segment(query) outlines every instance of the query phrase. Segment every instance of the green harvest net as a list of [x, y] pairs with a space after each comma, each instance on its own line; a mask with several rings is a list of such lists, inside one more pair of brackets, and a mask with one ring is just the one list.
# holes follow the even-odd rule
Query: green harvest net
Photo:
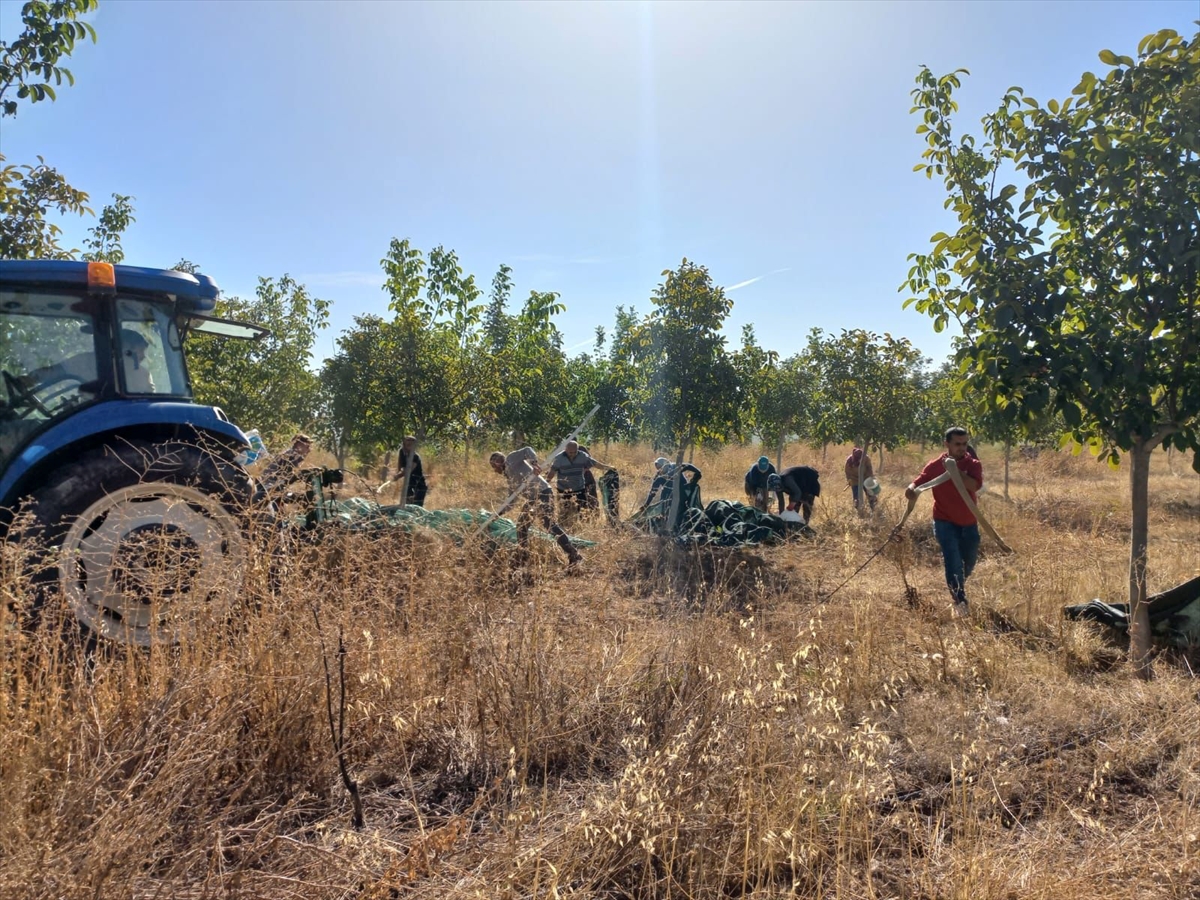
[[[356, 531], [369, 531], [397, 529], [407, 532], [426, 531], [445, 535], [460, 540], [471, 536], [486, 523], [485, 532], [496, 541], [514, 544], [518, 541], [516, 523], [510, 519], [496, 516], [486, 510], [455, 509], [429, 510], [417, 506], [381, 505], [360, 497], [341, 499], [318, 499], [309, 514], [292, 517], [291, 524], [297, 527], [310, 527], [318, 523], [331, 523]], [[553, 537], [540, 529], [530, 528], [530, 535], [542, 540], [553, 541]], [[584, 548], [595, 546], [595, 542], [571, 536], [573, 546]]]

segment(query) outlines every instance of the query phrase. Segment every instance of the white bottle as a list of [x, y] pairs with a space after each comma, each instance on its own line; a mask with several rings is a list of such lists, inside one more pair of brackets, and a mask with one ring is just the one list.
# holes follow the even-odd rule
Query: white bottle
[[251, 429], [245, 433], [250, 445], [249, 449], [243, 451], [237, 459], [242, 466], [249, 466], [270, 455], [257, 429]]

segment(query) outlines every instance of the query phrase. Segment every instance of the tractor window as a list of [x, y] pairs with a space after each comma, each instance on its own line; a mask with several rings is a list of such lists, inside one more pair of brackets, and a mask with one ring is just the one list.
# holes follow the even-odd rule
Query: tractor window
[[31, 435], [52, 419], [97, 398], [103, 381], [98, 372], [94, 322], [89, 301], [78, 296], [32, 293], [17, 291], [0, 291], [0, 466]]
[[170, 306], [121, 298], [117, 303], [122, 380], [125, 393], [137, 395], [164, 395], [190, 398], [191, 394], [184, 364], [179, 335]]

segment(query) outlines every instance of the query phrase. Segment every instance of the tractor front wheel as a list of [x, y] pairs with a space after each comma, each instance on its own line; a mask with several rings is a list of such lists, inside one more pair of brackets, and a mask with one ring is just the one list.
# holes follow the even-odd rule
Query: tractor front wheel
[[58, 586], [69, 610], [83, 627], [101, 638], [138, 646], [173, 644], [191, 638], [202, 629], [224, 622], [242, 584], [246, 549], [240, 514], [250, 498], [250, 480], [240, 467], [198, 447], [176, 442], [152, 444], [134, 442], [88, 451], [33, 494], [31, 508], [43, 545], [56, 557], [42, 588]]

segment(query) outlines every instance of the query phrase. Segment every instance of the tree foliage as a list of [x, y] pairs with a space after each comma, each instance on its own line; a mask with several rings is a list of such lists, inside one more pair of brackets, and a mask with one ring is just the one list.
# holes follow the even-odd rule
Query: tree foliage
[[1135, 661], [1146, 672], [1149, 635], [1145, 616], [1148, 454], [1164, 441], [1182, 450], [1200, 448], [1200, 32], [1187, 40], [1170, 29], [1143, 38], [1136, 59], [1104, 50], [1099, 57], [1110, 70], [1101, 77], [1086, 71], [1068, 98], [1040, 103], [1015, 86], [1005, 94], [998, 109], [983, 118], [983, 136], [957, 136], [952, 125], [962, 70], [939, 77], [922, 68], [913, 95], [927, 145], [917, 169], [942, 178], [959, 229], [934, 235], [930, 252], [915, 255], [906, 284], [913, 304], [942, 328], [953, 315], [965, 334], [958, 355], [968, 384], [1013, 420], [1025, 421], [1051, 410], [1061, 415], [1074, 438], [1117, 465], [1123, 453], [1131, 454], [1133, 503], [1130, 585], [1134, 615]]
[[664, 279], [652, 296], [653, 310], [638, 328], [632, 355], [645, 376], [641, 422], [643, 431], [659, 445], [677, 450], [680, 455], [696, 441], [723, 440], [740, 433], [743, 384], [731, 355], [727, 352], [722, 328], [733, 306], [722, 288], [714, 284], [707, 269], [685, 258], [677, 269], [662, 272]]
[[374, 379], [384, 320], [376, 316], [364, 316], [353, 319], [355, 327], [344, 332], [338, 339], [336, 353], [324, 361], [319, 376], [318, 416], [314, 436], [337, 457], [340, 466], [344, 466], [348, 455], [352, 453], [360, 457], [370, 457], [390, 437], [375, 400], [378, 393]]
[[556, 321], [566, 307], [557, 293], [532, 291], [517, 310], [511, 310], [513, 272], [500, 265], [484, 298], [453, 252], [440, 246], [428, 255], [397, 238], [382, 263], [392, 316], [361, 316], [338, 338], [337, 353], [322, 366], [319, 435], [335, 453], [370, 457], [397, 445], [408, 431], [444, 447], [488, 439], [552, 445], [595, 405], [601, 407], [583, 436], [589, 440], [649, 440], [660, 448], [685, 452], [691, 445], [757, 436], [776, 448], [792, 439], [863, 440], [891, 448], [916, 435], [922, 390], [929, 385], [920, 356], [907, 341], [855, 331], [831, 338], [814, 331], [808, 350], [784, 360], [760, 345], [753, 327], [743, 327], [741, 347], [730, 353], [723, 330], [733, 304], [703, 267], [687, 260], [668, 272], [652, 296], [652, 311], [640, 316], [634, 307], [618, 306], [611, 332], [597, 327], [593, 349], [568, 359]]
[[84, 242], [87, 249], [83, 258], [92, 261], [107, 262], [115, 264], [124, 261], [124, 253], [121, 242], [124, 231], [135, 221], [133, 214], [132, 197], [113, 193], [113, 203], [105, 206], [100, 214], [98, 224], [89, 230], [90, 238]]
[[[595, 401], [600, 407], [593, 424], [594, 431], [605, 440], [634, 440], [640, 437], [638, 410], [642, 407], [641, 389], [646, 380], [638, 368], [638, 318], [635, 307], [618, 306], [615, 313], [615, 322], [598, 385]], [[597, 358], [601, 351], [597, 346]]]
[[[959, 352], [972, 387], [992, 394], [1015, 418], [1034, 414], [1054, 403], [1080, 441], [1093, 444], [1114, 462], [1138, 442], [1171, 439], [1182, 450], [1200, 440], [1200, 380], [1185, 362], [1196, 360], [1200, 331], [1200, 34], [1187, 43], [1171, 30], [1144, 39], [1140, 62], [1103, 52], [1114, 68], [1102, 79], [1086, 72], [1071, 97], [1042, 106], [1013, 87], [997, 111], [984, 118], [986, 138], [979, 147], [969, 134], [956, 142], [952, 130], [953, 92], [961, 83], [957, 73], [939, 78], [922, 69], [914, 95], [928, 145], [920, 170], [942, 175], [960, 226], [955, 235], [937, 234], [930, 253], [916, 255], [907, 285], [915, 294], [907, 302], [944, 324], [951, 314], [963, 325], [965, 340]], [[1000, 182], [1007, 165], [1027, 181], [1024, 190]]]
[[96, 35], [94, 27], [78, 18], [97, 9], [99, 0], [31, 0], [23, 5], [21, 12], [23, 31], [10, 43], [0, 41], [0, 117], [16, 116], [19, 100], [25, 100], [31, 103], [56, 99], [55, 87], [60, 86], [65, 79], [72, 86], [75, 80], [69, 69], [59, 64], [61, 60], [71, 55], [77, 41], [89, 38], [95, 43]]
[[917, 378], [917, 407], [912, 423], [914, 427], [908, 438], [912, 441], [937, 446], [942, 444], [946, 427], [953, 425], [962, 425], [978, 436], [974, 425], [976, 405], [963, 397], [963, 381], [957, 366], [953, 361], [948, 360], [936, 369], [923, 372]]
[[[260, 276], [254, 299], [231, 297], [219, 299], [216, 312], [218, 316], [255, 322], [271, 330], [270, 335], [259, 341], [228, 340], [198, 335], [189, 339], [188, 358], [195, 396], [199, 401], [221, 407], [232, 420], [244, 428], [254, 427], [273, 439], [286, 439], [295, 427], [310, 427], [318, 405], [318, 378], [309, 368], [318, 332], [327, 326], [329, 302], [312, 296], [305, 287], [286, 274], [277, 280]], [[184, 260], [174, 267], [181, 271], [196, 268]]]
[[788, 442], [795, 439], [806, 440], [813, 438], [816, 424], [821, 413], [822, 394], [818, 374], [808, 353], [794, 354], [769, 368], [765, 377], [766, 389], [757, 401], [755, 418], [756, 429], [765, 446], [777, 447], [781, 463], [783, 450]]
[[4, 157], [0, 154], [0, 259], [73, 259], [79, 250], [63, 248], [60, 242], [62, 229], [48, 218], [49, 213], [91, 215], [87, 193], [73, 188], [62, 175], [39, 156], [37, 165], [4, 165]]
[[760, 418], [778, 374], [778, 353], [764, 348], [759, 344], [753, 324], [748, 323], [743, 326], [741, 345], [732, 357], [740, 385], [742, 400], [741, 421], [745, 430], [761, 434], [763, 425], [770, 428], [772, 423]]
[[554, 320], [565, 308], [558, 293], [531, 291], [518, 314], [509, 321], [507, 342], [493, 356], [491, 371], [496, 401], [493, 423], [501, 432], [514, 432], [514, 443], [519, 444], [532, 440], [556, 443], [558, 434], [572, 427], [566, 424], [571, 410], [578, 407], [571, 400], [566, 356], [562, 351], [562, 337]]
[[[88, 36], [95, 40], [94, 28], [76, 17], [97, 8], [97, 0], [63, 0], [51, 3], [32, 1], [22, 6], [21, 17], [24, 28], [12, 42], [0, 42], [0, 119], [16, 116], [21, 99], [30, 103], [56, 99], [55, 86], [75, 81], [69, 70], [58, 63], [72, 52], [76, 41]], [[60, 245], [61, 227], [47, 219], [47, 213], [91, 214], [87, 194], [72, 187], [63, 176], [40, 156], [36, 165], [5, 164], [7, 159], [0, 153], [0, 259], [44, 258], [49, 259], [72, 258], [77, 251], [65, 249]]]
[[908, 340], [858, 329], [844, 330], [837, 336], [827, 336], [819, 329], [814, 329], [809, 336], [808, 355], [820, 378], [822, 401], [816, 428], [818, 438], [823, 442], [861, 443], [864, 448], [879, 447], [891, 450], [907, 442], [919, 405], [920, 373], [925, 360]]
[[513, 284], [511, 267], [502, 264], [493, 278], [491, 290], [484, 316], [483, 332], [484, 344], [487, 351], [494, 353], [506, 346], [511, 328], [511, 322], [507, 310], [511, 296]]
[[464, 431], [469, 412], [468, 366], [474, 342], [472, 329], [483, 311], [473, 277], [464, 280], [456, 255], [439, 246], [431, 252], [428, 265], [423, 254], [406, 240], [393, 239], [381, 263], [386, 276], [384, 287], [394, 319], [380, 323], [373, 367], [376, 371], [371, 383], [378, 413], [375, 435], [386, 446], [398, 446], [406, 432], [411, 431], [420, 439], [442, 439]]
[[[517, 313], [508, 311], [512, 288], [511, 268], [501, 265], [486, 300], [473, 275], [465, 273], [455, 251], [438, 246], [426, 256], [406, 240], [394, 239], [382, 263], [392, 318], [363, 316], [338, 340], [339, 352], [323, 372], [322, 384], [326, 393], [352, 388], [360, 394], [355, 398], [326, 397], [323, 407], [338, 417], [337, 438], [358, 447], [396, 447], [407, 432], [445, 445], [474, 440], [499, 432], [516, 433], [521, 441], [556, 435], [578, 407], [573, 392], [585, 390], [592, 375], [585, 365], [582, 380], [572, 380], [555, 318], [564, 308], [557, 292], [532, 292]], [[361, 409], [352, 428], [348, 411]]]

